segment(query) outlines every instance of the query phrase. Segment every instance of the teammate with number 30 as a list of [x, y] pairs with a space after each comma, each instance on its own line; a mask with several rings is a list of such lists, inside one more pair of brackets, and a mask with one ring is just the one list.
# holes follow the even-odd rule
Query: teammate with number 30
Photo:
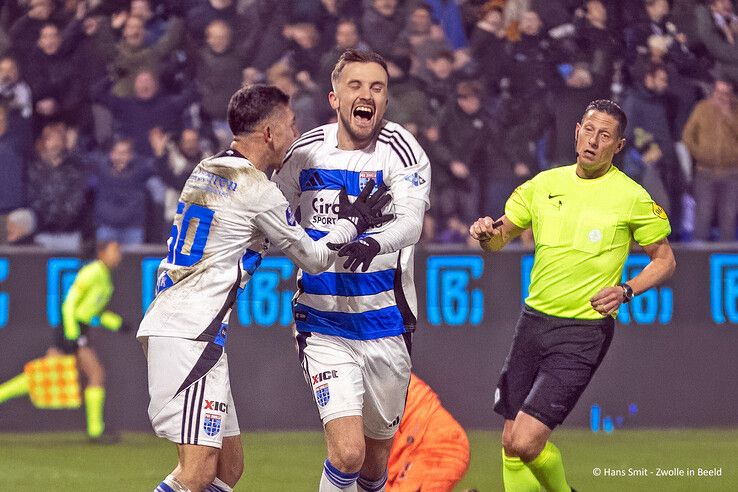
[[273, 86], [253, 86], [236, 91], [228, 105], [228, 118], [234, 139], [229, 149], [200, 163], [186, 182], [180, 198], [168, 245], [168, 256], [162, 260], [157, 276], [156, 296], [141, 324], [137, 335], [147, 356], [150, 400], [149, 417], [157, 435], [178, 444], [179, 465], [155, 490], [167, 492], [231, 491], [243, 471], [243, 454], [239, 427], [231, 393], [225, 348], [230, 312], [238, 294], [257, 269], [270, 244], [281, 250], [301, 268], [314, 273], [322, 272], [335, 261], [336, 255], [326, 244], [348, 242], [368, 228], [394, 217], [380, 212], [390, 199], [382, 186], [372, 195], [374, 181], [370, 182], [352, 204], [342, 191], [338, 207], [338, 220], [332, 233], [315, 242], [295, 221], [286, 199], [265, 173], [271, 167], [279, 168], [288, 148], [295, 139], [294, 115], [288, 106], [289, 97]]

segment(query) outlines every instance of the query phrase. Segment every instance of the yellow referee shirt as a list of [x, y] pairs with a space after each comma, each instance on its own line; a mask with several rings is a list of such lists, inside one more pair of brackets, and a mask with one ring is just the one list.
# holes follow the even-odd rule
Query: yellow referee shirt
[[535, 309], [551, 316], [584, 319], [602, 319], [601, 315], [591, 307], [589, 299], [604, 287], [618, 285], [632, 239], [644, 246], [654, 243], [668, 236], [671, 230], [667, 216], [644, 189], [612, 165], [605, 175], [595, 179], [584, 179], [577, 176], [575, 164], [542, 172], [516, 189], [506, 203], [505, 215], [512, 223], [521, 228], [532, 227], [536, 246], [530, 286], [526, 304]]

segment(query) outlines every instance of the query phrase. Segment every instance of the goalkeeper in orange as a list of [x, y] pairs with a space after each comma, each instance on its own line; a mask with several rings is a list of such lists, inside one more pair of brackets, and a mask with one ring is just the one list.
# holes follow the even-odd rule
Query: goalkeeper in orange
[[404, 414], [391, 449], [388, 468], [387, 492], [450, 492], [466, 473], [469, 464], [470, 454], [469, 442], [463, 428], [441, 404], [439, 397], [429, 386], [414, 374], [411, 375]]
[[115, 332], [121, 331], [124, 323], [118, 314], [105, 310], [113, 292], [111, 270], [118, 266], [122, 258], [119, 243], [113, 241], [97, 243], [97, 259], [80, 269], [62, 305], [63, 329], [56, 329], [54, 343], [44, 358], [34, 360], [25, 365], [23, 373], [0, 385], [0, 403], [29, 394], [34, 405], [41, 408], [76, 408], [80, 406], [79, 384], [77, 380], [77, 365], [87, 381], [84, 391], [84, 400], [87, 424], [87, 434], [93, 440], [102, 440], [105, 428], [103, 414], [105, 395], [105, 375], [103, 367], [95, 351], [89, 344], [87, 333], [88, 327], [102, 327]]

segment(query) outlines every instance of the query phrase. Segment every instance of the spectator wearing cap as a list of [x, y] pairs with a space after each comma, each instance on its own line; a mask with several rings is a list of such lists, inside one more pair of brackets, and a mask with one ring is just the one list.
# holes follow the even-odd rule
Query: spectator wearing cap
[[695, 239], [708, 241], [715, 211], [719, 228], [719, 241], [734, 241], [736, 237], [736, 216], [738, 212], [738, 134], [738, 108], [732, 82], [719, 79], [715, 81], [711, 95], [696, 105], [683, 130], [683, 140], [695, 161], [696, 169], [693, 182], [694, 196], [696, 202]]

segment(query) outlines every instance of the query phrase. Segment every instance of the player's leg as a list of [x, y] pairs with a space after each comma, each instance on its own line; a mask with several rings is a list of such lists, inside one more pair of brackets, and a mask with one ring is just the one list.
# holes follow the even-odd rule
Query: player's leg
[[[230, 492], [235, 485], [240, 479], [244, 469], [244, 457], [242, 441], [234, 402], [229, 383], [228, 396], [228, 411], [225, 417], [221, 452], [219, 458], [216, 477], [210, 485], [209, 492]], [[228, 354], [223, 354], [226, 359]]]
[[319, 488], [319, 492], [334, 492], [344, 490], [355, 490], [355, 483], [364, 459], [364, 442], [362, 413], [364, 388], [360, 366], [351, 340], [314, 333], [297, 333], [296, 338], [300, 360], [306, 380], [313, 393], [324, 428], [328, 455], [323, 467]]
[[541, 488], [538, 481], [516, 452], [512, 445], [513, 427], [514, 421], [522, 405], [533, 386], [541, 357], [536, 337], [535, 319], [524, 310], [518, 321], [512, 346], [504, 364], [495, 393], [495, 400], [494, 411], [504, 417], [505, 421], [502, 436], [502, 448], [503, 481], [506, 491], [536, 492]]
[[104, 419], [105, 389], [105, 371], [94, 349], [88, 346], [83, 346], [78, 348], [77, 353], [77, 360], [81, 371], [85, 376], [87, 383], [84, 392], [84, 396], [88, 436], [92, 438], [99, 438], [103, 433], [105, 428]]
[[410, 378], [411, 365], [410, 352], [411, 334], [395, 336], [360, 342], [363, 354], [363, 375], [365, 391], [364, 406], [364, 431], [366, 447], [366, 455], [357, 484], [360, 491], [375, 492], [384, 491], [387, 479], [387, 466], [393, 439], [403, 415]]

